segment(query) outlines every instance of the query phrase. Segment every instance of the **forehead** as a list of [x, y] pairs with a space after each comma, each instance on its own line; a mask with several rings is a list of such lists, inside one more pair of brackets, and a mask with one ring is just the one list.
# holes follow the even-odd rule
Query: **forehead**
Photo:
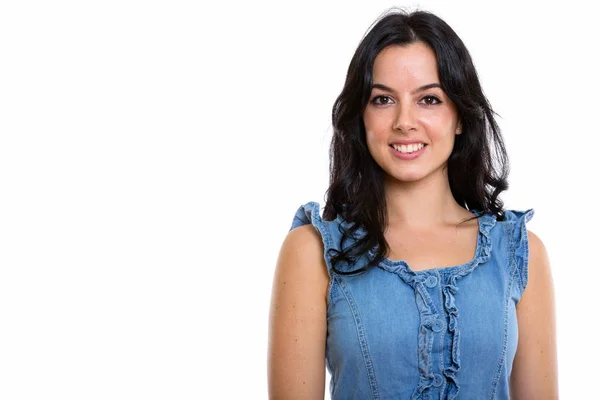
[[394, 87], [415, 86], [432, 83], [439, 83], [436, 57], [434, 52], [425, 44], [421, 42], [416, 42], [411, 44], [402, 46], [398, 45], [389, 46], [382, 50], [376, 57], [373, 68], [373, 82], [385, 84]]

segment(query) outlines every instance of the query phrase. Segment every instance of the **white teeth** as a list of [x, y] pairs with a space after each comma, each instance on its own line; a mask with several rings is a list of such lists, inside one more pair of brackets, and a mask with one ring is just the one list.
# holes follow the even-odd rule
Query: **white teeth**
[[419, 150], [424, 147], [424, 143], [419, 143], [419, 144], [399, 145], [394, 144], [393, 147], [398, 151], [404, 153], [411, 153], [415, 151]]

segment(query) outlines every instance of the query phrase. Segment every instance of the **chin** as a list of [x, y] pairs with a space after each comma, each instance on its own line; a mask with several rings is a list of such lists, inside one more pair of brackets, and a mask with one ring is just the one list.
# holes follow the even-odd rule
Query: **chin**
[[404, 182], [415, 182], [421, 180], [427, 176], [426, 172], [420, 171], [403, 171], [405, 172], [387, 173], [389, 179], [393, 181]]

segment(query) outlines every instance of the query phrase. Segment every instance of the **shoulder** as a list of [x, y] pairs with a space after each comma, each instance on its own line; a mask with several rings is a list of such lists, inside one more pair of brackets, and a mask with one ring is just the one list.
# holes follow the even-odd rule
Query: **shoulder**
[[323, 245], [320, 233], [317, 230], [314, 225], [307, 224], [301, 226], [295, 227], [289, 231], [282, 244], [282, 250], [310, 257], [323, 252]]
[[527, 234], [529, 247], [528, 256], [528, 267], [529, 281], [527, 286], [524, 293], [533, 292], [537, 290], [545, 290], [552, 285], [551, 268], [548, 253], [546, 247], [540, 237], [530, 230], [527, 230]]
[[321, 236], [317, 230], [313, 225], [308, 224], [294, 228], [289, 231], [282, 244], [279, 255], [277, 265], [277, 273], [281, 276], [287, 277], [298, 282], [319, 280], [328, 282], [328, 277], [327, 268], [324, 256], [324, 245]]
[[527, 229], [527, 233], [529, 245], [530, 258], [535, 257], [539, 259], [547, 258], [547, 253], [546, 248], [543, 242], [540, 237], [531, 230]]
[[517, 305], [518, 309], [525, 310], [535, 307], [544, 302], [548, 301], [548, 295], [553, 292], [554, 285], [549, 257], [545, 246], [541, 238], [536, 234], [530, 230], [526, 230], [527, 242], [527, 247], [525, 251], [523, 270], [524, 274], [524, 284], [522, 288], [522, 295]]

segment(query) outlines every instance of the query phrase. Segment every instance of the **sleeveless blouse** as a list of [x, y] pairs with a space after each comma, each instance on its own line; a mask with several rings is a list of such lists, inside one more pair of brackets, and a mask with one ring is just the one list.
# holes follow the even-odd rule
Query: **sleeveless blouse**
[[[320, 234], [324, 245], [324, 255], [330, 279], [328, 290], [326, 364], [331, 376], [330, 389], [332, 400], [365, 399], [509, 399], [509, 381], [518, 341], [516, 307], [527, 284], [528, 272], [528, 238], [525, 224], [534, 214], [533, 208], [526, 211], [505, 210], [506, 219], [499, 222], [493, 214], [482, 214], [478, 219], [479, 229], [476, 252], [472, 260], [462, 265], [413, 271], [405, 261], [393, 261], [386, 258], [376, 266], [354, 275], [341, 275], [332, 269], [330, 250], [341, 250], [342, 232], [352, 225], [339, 216], [333, 221], [322, 220], [319, 203], [310, 202], [297, 209], [290, 230], [305, 224], [312, 224]], [[364, 267], [375, 253], [374, 247], [361, 257], [348, 271]], [[355, 237], [344, 241], [344, 250], [359, 238]], [[344, 271], [344, 266], [338, 264], [336, 269]], [[358, 233], [367, 233], [362, 227]]]

